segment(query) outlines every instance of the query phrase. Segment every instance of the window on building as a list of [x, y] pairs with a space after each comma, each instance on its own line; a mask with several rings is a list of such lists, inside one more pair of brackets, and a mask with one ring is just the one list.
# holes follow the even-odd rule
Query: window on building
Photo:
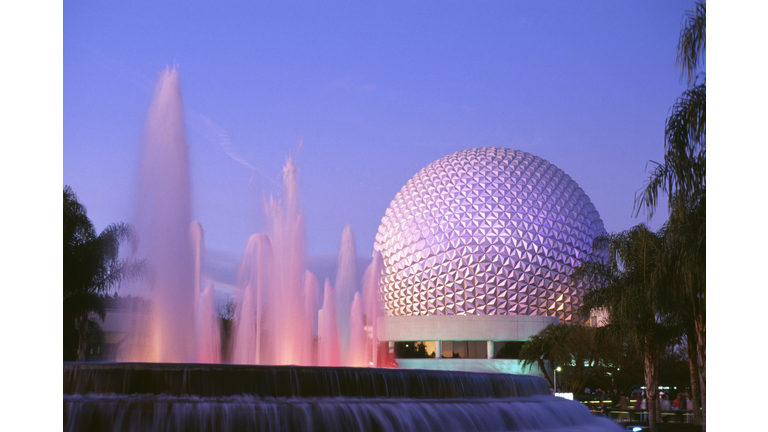
[[498, 341], [494, 343], [494, 354], [493, 358], [500, 359], [519, 359], [519, 353], [525, 341]]
[[435, 341], [400, 341], [394, 343], [395, 357], [404, 359], [411, 358], [435, 358], [435, 349], [436, 345]]
[[443, 358], [458, 358], [483, 359], [487, 358], [487, 341], [442, 341], [441, 352]]

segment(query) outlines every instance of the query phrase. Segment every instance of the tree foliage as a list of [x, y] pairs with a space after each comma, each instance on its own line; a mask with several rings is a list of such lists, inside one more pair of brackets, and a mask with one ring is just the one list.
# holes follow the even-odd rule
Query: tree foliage
[[706, 42], [706, 4], [702, 0], [696, 3], [695, 10], [688, 12], [686, 22], [680, 34], [677, 50], [677, 64], [683, 75], [687, 77], [689, 83], [696, 81], [698, 68], [704, 61]]
[[642, 359], [641, 352], [634, 340], [626, 337], [619, 332], [613, 331], [611, 326], [596, 328], [561, 323], [557, 325], [550, 324], [524, 344], [520, 352], [520, 358], [524, 367], [532, 368], [535, 363], [553, 386], [553, 380], [545, 368], [547, 361], [552, 369], [559, 366], [563, 369], [559, 374], [558, 387], [576, 394], [582, 392], [585, 387], [609, 389], [613, 391], [626, 392], [639, 386], [643, 382]]
[[635, 214], [645, 209], [650, 219], [659, 202], [659, 192], [666, 192], [669, 198], [670, 218], [664, 229], [665, 245], [657, 277], [669, 288], [665, 294], [672, 306], [661, 305], [662, 309], [682, 320], [690, 347], [690, 355], [696, 354], [695, 365], [691, 364], [691, 371], [699, 375], [698, 382], [704, 429], [706, 425], [706, 224], [706, 73], [702, 71], [705, 67], [706, 45], [706, 4], [700, 0], [688, 15], [681, 31], [677, 48], [677, 65], [690, 86], [675, 103], [671, 109], [665, 125], [665, 152], [663, 164], [652, 162], [655, 166], [644, 189], [635, 198]]
[[697, 2], [695, 11], [690, 12], [680, 35], [677, 51], [677, 64], [692, 86], [681, 95], [671, 109], [665, 125], [665, 154], [663, 163], [649, 162], [655, 165], [645, 187], [635, 199], [635, 214], [644, 209], [650, 218], [658, 204], [659, 192], [668, 193], [670, 208], [673, 203], [673, 196], [678, 196], [684, 201], [695, 200], [706, 187], [706, 80], [705, 73], [697, 73], [704, 60], [706, 44], [706, 3]]
[[76, 195], [69, 186], [65, 186], [63, 192], [63, 288], [64, 348], [65, 359], [71, 357], [73, 352], [77, 360], [84, 360], [89, 314], [95, 312], [103, 322], [105, 315], [105, 309], [102, 296], [117, 288], [122, 281], [142, 276], [144, 265], [140, 262], [119, 257], [119, 248], [122, 241], [130, 240], [135, 236], [129, 224], [121, 223], [109, 225], [98, 235], [86, 212], [86, 208], [77, 200]]
[[652, 232], [644, 223], [625, 231], [601, 236], [594, 241], [594, 249], [607, 252], [607, 261], [596, 260], [584, 263], [574, 272], [573, 279], [591, 279], [596, 287], [584, 295], [582, 314], [592, 310], [603, 309], [608, 311], [609, 320], [614, 329], [634, 339], [642, 349], [646, 390], [648, 395], [651, 430], [655, 430], [655, 423], [659, 419], [657, 394], [658, 380], [658, 365], [660, 356], [668, 346], [678, 339], [680, 328], [674, 317], [663, 313], [660, 293], [668, 290], [658, 277], [664, 239], [662, 235]]

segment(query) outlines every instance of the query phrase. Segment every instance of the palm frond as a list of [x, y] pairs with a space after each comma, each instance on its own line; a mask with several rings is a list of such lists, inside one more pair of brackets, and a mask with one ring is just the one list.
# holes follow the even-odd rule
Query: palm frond
[[696, 10], [687, 12], [687, 19], [680, 35], [677, 50], [677, 64], [680, 68], [683, 74], [687, 76], [689, 83], [694, 82], [696, 78], [696, 73], [699, 63], [703, 61], [703, 56], [706, 45], [706, 5], [703, 1], [696, 2]]
[[702, 84], [687, 90], [675, 103], [667, 120], [665, 130], [665, 150], [664, 163], [648, 162], [655, 165], [644, 188], [635, 196], [634, 215], [636, 216], [644, 209], [651, 218], [658, 203], [659, 192], [690, 197], [706, 186], [706, 83]]

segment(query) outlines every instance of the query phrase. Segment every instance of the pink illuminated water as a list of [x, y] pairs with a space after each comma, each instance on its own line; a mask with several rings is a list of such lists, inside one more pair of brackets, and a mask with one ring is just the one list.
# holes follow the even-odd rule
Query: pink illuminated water
[[349, 316], [350, 335], [345, 364], [348, 366], [359, 367], [364, 367], [368, 366], [367, 355], [367, 338], [364, 327], [364, 322], [362, 298], [359, 292], [355, 292]]
[[274, 265], [271, 277], [272, 285], [266, 295], [266, 307], [262, 309], [264, 313], [265, 329], [269, 335], [266, 361], [270, 364], [291, 364], [306, 365], [311, 364], [313, 341], [310, 322], [307, 316], [300, 312], [304, 303], [304, 280], [305, 272], [304, 257], [303, 218], [300, 212], [298, 202], [297, 171], [290, 157], [283, 169], [283, 200], [270, 198], [267, 204], [267, 213], [270, 223], [269, 231], [274, 253]]
[[188, 152], [184, 129], [184, 120], [178, 72], [174, 69], [166, 68], [159, 79], [147, 117], [140, 176], [138, 212], [135, 225], [139, 234], [139, 253], [148, 259], [151, 266], [151, 297], [153, 305], [148, 340], [129, 355], [140, 361], [167, 362], [193, 362], [197, 360], [194, 333], [197, 292], [200, 288], [195, 286], [195, 261], [190, 233], [191, 215], [190, 182], [188, 170]]
[[232, 348], [232, 357], [233, 363], [244, 364], [259, 364], [261, 360], [261, 336], [264, 323], [259, 319], [263, 305], [264, 292], [268, 290], [270, 285], [270, 269], [273, 264], [272, 244], [266, 234], [255, 234], [250, 237], [240, 266], [238, 278], [238, 285], [244, 288], [238, 303], [235, 318], [235, 330], [234, 344]]
[[[228, 347], [222, 352], [219, 319], [216, 312], [214, 285], [206, 279], [203, 269], [205, 251], [203, 227], [191, 217], [191, 193], [179, 76], [176, 68], [166, 68], [160, 76], [147, 118], [140, 174], [137, 217], [135, 223], [139, 236], [139, 255], [147, 259], [151, 267], [151, 314], [137, 318], [125, 325], [133, 330], [118, 354], [120, 361], [178, 363], [220, 363], [223, 355], [240, 364], [311, 365], [344, 365], [367, 366], [375, 353], [364, 329], [366, 317], [375, 316], [371, 308], [378, 304], [370, 293], [361, 296], [357, 289], [354, 237], [349, 226], [343, 230], [336, 281], [339, 288], [335, 291], [327, 280], [322, 310], [318, 311], [320, 292], [316, 276], [305, 268], [303, 218], [299, 204], [297, 169], [289, 157], [283, 169], [283, 189], [280, 198], [270, 197], [265, 203], [269, 233], [254, 234], [249, 239], [239, 268], [233, 333]], [[381, 276], [381, 265], [375, 271]]]
[[[314, 336], [317, 335], [318, 330], [317, 325], [318, 321], [318, 311], [321, 305], [319, 282], [315, 274], [308, 270], [306, 270], [304, 280], [304, 313], [307, 317], [310, 323], [310, 333]], [[312, 364], [317, 364], [317, 339], [313, 337], [313, 355]]]
[[[379, 282], [384, 270], [384, 265], [382, 255], [377, 251], [372, 252], [372, 262], [366, 269], [363, 278], [363, 300], [364, 312], [371, 330], [372, 335], [377, 335], [377, 325], [378, 317], [383, 316], [383, 306], [379, 297]], [[378, 345], [374, 337], [369, 340], [370, 344], [370, 358], [373, 367], [380, 367], [385, 366], [379, 363]], [[388, 349], [386, 354], [389, 354]]]
[[331, 286], [330, 281], [326, 278], [324, 289], [324, 298], [322, 307], [318, 312], [318, 366], [341, 366], [341, 357], [337, 316], [337, 312], [335, 304], [334, 288]]
[[202, 363], [220, 363], [221, 359], [221, 332], [219, 322], [216, 318], [214, 291], [214, 285], [209, 282], [204, 291], [200, 294], [196, 318], [196, 323], [195, 334], [197, 342], [197, 362]]
[[341, 354], [342, 358], [349, 358], [348, 350], [351, 332], [349, 312], [351, 309], [354, 296], [357, 291], [357, 259], [353, 233], [350, 225], [346, 224], [342, 234], [338, 260], [338, 269], [334, 285], [335, 289], [335, 301], [337, 310], [337, 314]]

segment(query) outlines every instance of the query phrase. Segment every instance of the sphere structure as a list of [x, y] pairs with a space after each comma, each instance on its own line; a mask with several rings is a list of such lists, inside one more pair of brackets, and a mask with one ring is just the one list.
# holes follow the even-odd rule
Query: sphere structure
[[577, 320], [575, 314], [587, 285], [570, 279], [571, 270], [591, 254], [593, 239], [606, 231], [597, 211], [582, 189], [564, 172], [544, 159], [523, 151], [501, 148], [475, 148], [451, 154], [427, 166], [410, 179], [397, 194], [386, 211], [376, 237], [374, 248], [382, 254], [385, 268], [381, 289], [386, 316], [421, 315], [526, 315], [553, 316], [565, 321]]

